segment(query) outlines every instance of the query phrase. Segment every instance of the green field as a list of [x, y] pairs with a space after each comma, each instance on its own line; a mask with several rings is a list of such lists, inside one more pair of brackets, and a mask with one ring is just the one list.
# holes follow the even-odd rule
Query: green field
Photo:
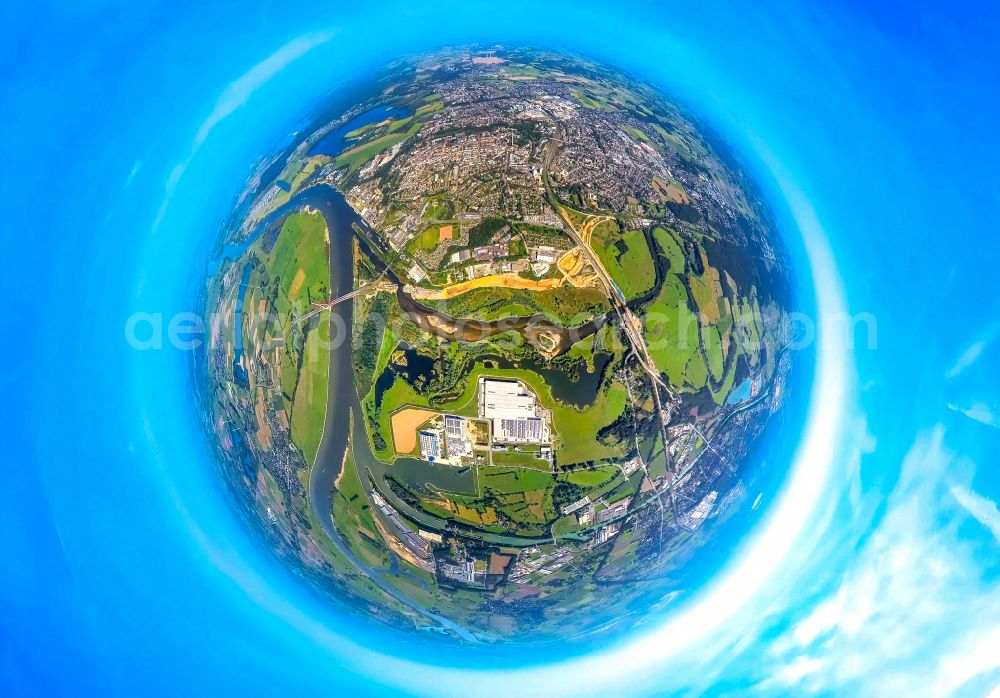
[[479, 518], [486, 522], [495, 519], [498, 512], [511, 522], [503, 526], [493, 526], [493, 530], [504, 531], [517, 535], [534, 536], [545, 534], [544, 527], [556, 517], [551, 493], [555, 483], [553, 474], [529, 468], [495, 468], [485, 467], [480, 469], [480, 493], [478, 497], [458, 495], [446, 495], [458, 510], [455, 514], [430, 505], [425, 508], [439, 515], [443, 512], [450, 518], [465, 520]]
[[363, 144], [354, 147], [342, 153], [336, 157], [335, 163], [336, 167], [349, 167], [357, 169], [383, 151], [388, 149], [402, 141], [409, 135], [419, 130], [420, 124], [416, 123], [403, 133], [390, 133]]
[[358, 478], [353, 452], [349, 449], [343, 464], [344, 471], [339, 481], [339, 485], [333, 494], [332, 511], [335, 525], [354, 554], [370, 565], [381, 567], [387, 566], [389, 559], [389, 549], [385, 544], [374, 523], [367, 497]]
[[577, 471], [569, 473], [564, 477], [567, 481], [579, 486], [589, 488], [598, 486], [613, 478], [619, 471], [613, 466], [593, 470]]
[[724, 366], [724, 358], [720, 335], [716, 327], [711, 325], [703, 327], [701, 331], [702, 341], [708, 360], [708, 367], [713, 381], [718, 381], [722, 378], [722, 374]]
[[480, 468], [480, 480], [484, 489], [488, 488], [502, 494], [509, 494], [523, 492], [528, 490], [543, 489], [553, 484], [553, 476], [549, 473], [530, 468], [495, 468]]
[[657, 227], [653, 233], [653, 237], [660, 247], [662, 255], [665, 256], [669, 263], [669, 271], [678, 274], [683, 274], [685, 267], [685, 258], [684, 253], [675, 235], [663, 228]]
[[[262, 260], [271, 278], [279, 278], [281, 291], [277, 301], [279, 314], [287, 311], [287, 302], [310, 306], [314, 301], [328, 300], [329, 278], [329, 255], [325, 220], [322, 214], [301, 212], [289, 215], [285, 220], [273, 247], [267, 255], [262, 255]], [[301, 268], [303, 275], [301, 282], [296, 284], [296, 275]]]
[[418, 251], [433, 251], [438, 245], [440, 235], [438, 228], [434, 227], [424, 231], [413, 238], [407, 245], [407, 250], [411, 255]]
[[330, 360], [329, 356], [328, 341], [316, 341], [321, 338], [325, 339], [328, 333], [330, 311], [326, 310], [320, 314], [316, 327], [308, 332], [306, 339], [306, 348], [298, 380], [291, 418], [291, 433], [293, 442], [301, 448], [307, 461], [310, 465], [314, 462], [322, 437], [327, 409], [328, 381]]
[[[721, 385], [718, 390], [712, 390], [713, 399], [719, 405], [723, 404], [734, 387], [737, 361], [732, 360], [728, 370], [725, 375]], [[739, 351], [738, 346], [734, 351]]]
[[[673, 386], [679, 388], [687, 383], [695, 387], [704, 386], [704, 379], [698, 380], [699, 363], [704, 372], [704, 364], [699, 351], [699, 322], [697, 316], [688, 307], [687, 292], [680, 278], [675, 274], [668, 274], [657, 297], [648, 307], [644, 324], [644, 333], [650, 353], [657, 367], [666, 374]], [[689, 370], [695, 370], [693, 378], [687, 375]]]
[[602, 110], [607, 107], [606, 103], [598, 100], [579, 88], [574, 88], [572, 92], [575, 97], [580, 101], [582, 105], [589, 109]]
[[537, 67], [530, 65], [512, 65], [504, 67], [503, 74], [508, 77], [536, 79], [541, 75], [541, 71]]
[[626, 126], [625, 129], [628, 133], [638, 140], [644, 142], [650, 142], [649, 136], [641, 130], [630, 126]]
[[552, 524], [551, 529], [552, 536], [555, 538], [563, 537], [581, 528], [577, 522], [577, 518], [575, 514], [572, 514], [561, 517]]
[[608, 447], [596, 441], [596, 434], [600, 429], [616, 420], [624, 411], [627, 399], [627, 390], [621, 383], [614, 383], [606, 392], [599, 394], [593, 405], [586, 410], [580, 411], [566, 407], [553, 411], [555, 427], [559, 434], [560, 442], [558, 457], [560, 465], [567, 465], [618, 456], [622, 453], [619, 447]]
[[[429, 200], [427, 208], [423, 216], [428, 219], [443, 221], [451, 218], [453, 214], [453, 205], [445, 199], [438, 198], [434, 198]], [[456, 232], [459, 225], [455, 222]]]
[[518, 466], [523, 466], [546, 471], [550, 470], [550, 464], [545, 460], [538, 458], [537, 454], [515, 451], [493, 451], [492, 456], [493, 464], [499, 466], [503, 465]]
[[614, 222], [610, 221], [599, 224], [595, 229], [591, 241], [591, 245], [604, 267], [621, 290], [627, 300], [631, 300], [650, 290], [655, 283], [656, 276], [654, 263], [644, 235], [641, 231], [628, 231], [621, 233]]
[[441, 111], [444, 109], [444, 101], [437, 95], [432, 95], [427, 98], [426, 97], [427, 103], [417, 108], [414, 113], [414, 117], [419, 119]]
[[[280, 383], [290, 414], [291, 439], [302, 451], [307, 463], [313, 464], [321, 439], [326, 415], [329, 354], [328, 342], [322, 341], [329, 334], [329, 312], [323, 312], [306, 324], [296, 327], [291, 324], [292, 319], [314, 303], [329, 298], [329, 249], [326, 221], [320, 213], [299, 212], [289, 215], [285, 220], [271, 250], [265, 254], [259, 241], [253, 249], [263, 263], [263, 270], [256, 279], [263, 289], [277, 285], [277, 294], [273, 296], [273, 308], [268, 309], [280, 316], [279, 327], [271, 330], [286, 333], [285, 351], [281, 352]], [[303, 332], [304, 336], [297, 342], [297, 332]], [[260, 342], [263, 337], [252, 337], [251, 341]], [[248, 294], [248, 304], [252, 294]]]

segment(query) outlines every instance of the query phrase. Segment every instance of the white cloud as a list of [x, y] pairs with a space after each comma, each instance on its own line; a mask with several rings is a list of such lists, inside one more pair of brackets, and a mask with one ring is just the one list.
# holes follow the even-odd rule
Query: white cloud
[[976, 362], [988, 344], [987, 340], [980, 340], [969, 345], [951, 368], [945, 374], [947, 378], [954, 378]]
[[990, 529], [1000, 542], [1000, 514], [995, 503], [961, 486], [947, 484], [956, 458], [943, 445], [943, 432], [940, 428], [916, 441], [905, 459], [897, 484], [886, 499], [885, 513], [869, 535], [843, 556], [846, 568], [833, 588], [815, 602], [810, 612], [770, 646], [771, 677], [757, 686], [766, 693], [778, 688], [799, 692], [942, 696], [979, 691], [995, 682], [1000, 668], [1000, 630], [1000, 586], [981, 577], [982, 562], [972, 544], [958, 533], [967, 512]]
[[950, 409], [964, 415], [973, 420], [989, 426], [1000, 428], [1000, 418], [989, 405], [981, 402], [976, 402], [967, 407], [952, 404], [948, 405]]
[[[951, 493], [961, 506], [974, 518], [984, 526], [989, 529], [1000, 544], [1000, 510], [995, 502], [974, 492], [963, 486], [952, 486]], [[999, 642], [996, 647], [1000, 647]]]
[[334, 35], [333, 30], [305, 35], [289, 42], [228, 85], [220, 95], [212, 111], [199, 128], [195, 139], [193, 150], [197, 149], [216, 125], [245, 104], [251, 95], [283, 69], [314, 48], [328, 41]]

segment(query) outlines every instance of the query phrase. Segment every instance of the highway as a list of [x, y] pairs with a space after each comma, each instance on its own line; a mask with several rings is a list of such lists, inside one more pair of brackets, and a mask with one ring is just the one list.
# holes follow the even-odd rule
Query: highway
[[[570, 236], [580, 248], [600, 279], [613, 306], [621, 319], [621, 323], [635, 356], [650, 379], [656, 412], [663, 438], [665, 456], [669, 440], [660, 393], [661, 387], [669, 394], [669, 390], [651, 357], [641, 331], [641, 323], [625, 302], [624, 296], [586, 240], [577, 230], [554, 194], [549, 177], [549, 168], [561, 141], [557, 138], [550, 141], [546, 148], [541, 175], [550, 203], [564, 222]], [[668, 458], [666, 488], [675, 522], [680, 520], [673, 485], [676, 476], [673, 465]], [[558, 120], [553, 118], [556, 128], [560, 129]], [[658, 501], [661, 493], [657, 492], [656, 496]]]
[[573, 224], [562, 207], [558, 205], [558, 200], [552, 190], [548, 172], [560, 140], [554, 139], [547, 145], [542, 171], [542, 179], [551, 204], [566, 225], [569, 235], [580, 248], [587, 260], [594, 269], [605, 288], [608, 297], [622, 321], [622, 326], [640, 362], [652, 381], [662, 387], [666, 388], [659, 371], [651, 357], [641, 332], [641, 323], [627, 306], [624, 296], [590, 246]]

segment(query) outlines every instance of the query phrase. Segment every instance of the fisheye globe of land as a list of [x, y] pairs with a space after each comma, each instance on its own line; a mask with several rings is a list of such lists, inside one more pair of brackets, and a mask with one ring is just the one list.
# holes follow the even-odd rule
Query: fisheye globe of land
[[745, 458], [783, 404], [789, 369], [787, 317], [792, 301], [786, 255], [762, 195], [723, 141], [660, 92], [607, 67], [566, 54], [524, 49], [472, 48], [404, 59], [354, 86], [285, 151], [265, 161], [252, 175], [218, 247], [206, 295], [214, 319], [205, 369], [206, 423], [216, 437], [223, 474], [252, 528], [286, 565], [338, 605], [397, 626], [470, 642], [539, 642], [625, 629], [661, 606], [683, 585], [683, 571], [728, 517], [751, 508], [747, 490], [762, 473]]

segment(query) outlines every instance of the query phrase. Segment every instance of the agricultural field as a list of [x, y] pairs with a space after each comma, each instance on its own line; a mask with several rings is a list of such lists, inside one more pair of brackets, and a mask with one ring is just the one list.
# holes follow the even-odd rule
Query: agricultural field
[[537, 452], [533, 453], [521, 451], [510, 450], [506, 451], [494, 451], [491, 455], [492, 464], [496, 466], [522, 466], [539, 470], [549, 470], [550, 468], [548, 461], [539, 458]]
[[642, 295], [654, 287], [656, 274], [652, 257], [644, 235], [641, 231], [629, 231], [621, 232], [614, 221], [607, 221], [595, 226], [590, 240], [590, 244], [608, 273], [621, 290], [626, 300], [631, 300]]
[[293, 442], [301, 448], [308, 463], [314, 463], [322, 437], [325, 420], [328, 395], [329, 353], [325, 342], [318, 342], [314, 340], [328, 331], [329, 321], [329, 311], [324, 311], [317, 316], [315, 326], [309, 330], [305, 342], [307, 347], [315, 347], [307, 351], [307, 359], [303, 362], [301, 367], [292, 410], [291, 433]]
[[246, 321], [245, 346], [257, 353], [258, 361], [269, 366], [280, 387], [280, 396], [288, 417], [291, 439], [301, 449], [307, 462], [311, 464], [315, 458], [322, 435], [326, 411], [329, 368], [329, 351], [324, 340], [329, 331], [329, 312], [320, 313], [304, 324], [297, 324], [294, 320], [316, 302], [329, 298], [329, 240], [325, 221], [319, 213], [304, 211], [287, 216], [269, 250], [265, 239], [252, 246], [250, 253], [258, 262], [250, 277], [244, 310]]
[[[688, 292], [680, 276], [671, 273], [667, 275], [658, 295], [647, 308], [644, 323], [644, 333], [650, 353], [656, 365], [668, 378], [671, 385], [677, 388], [687, 387], [698, 388], [704, 386], [704, 378], [699, 379], [705, 367], [700, 354], [700, 324], [697, 317], [690, 309], [688, 303]], [[693, 371], [692, 376], [687, 375], [689, 370]]]

